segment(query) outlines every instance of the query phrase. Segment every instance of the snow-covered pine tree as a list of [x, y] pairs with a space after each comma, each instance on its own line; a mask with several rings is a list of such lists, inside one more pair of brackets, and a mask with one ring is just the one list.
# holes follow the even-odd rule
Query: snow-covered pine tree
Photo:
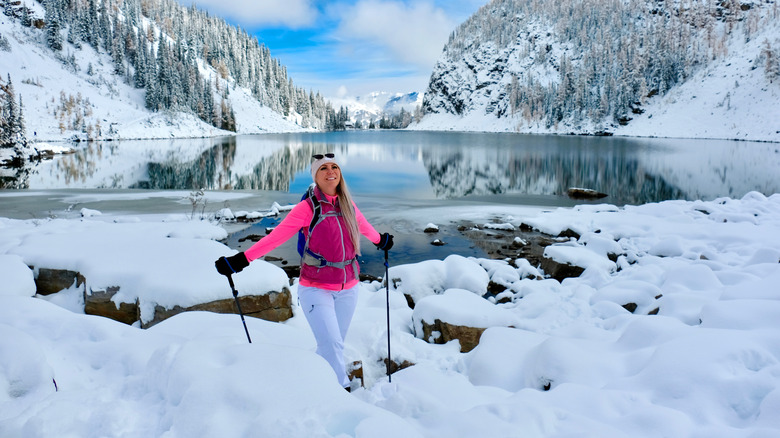
[[58, 0], [45, 0], [44, 5], [45, 14], [44, 18], [45, 24], [45, 36], [47, 45], [53, 50], [58, 51], [62, 50], [62, 46], [63, 42], [61, 32], [60, 13]]
[[0, 148], [7, 149], [13, 149], [11, 164], [15, 166], [20, 166], [30, 153], [28, 150], [28, 144], [23, 113], [23, 105], [21, 95], [17, 105], [16, 96], [10, 74], [8, 74], [6, 83], [4, 85], [0, 79]]

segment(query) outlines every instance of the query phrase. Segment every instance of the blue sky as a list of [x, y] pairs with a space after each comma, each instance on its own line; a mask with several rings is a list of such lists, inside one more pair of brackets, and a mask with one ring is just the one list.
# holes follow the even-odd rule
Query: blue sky
[[[271, 50], [271, 55], [280, 60], [297, 86], [321, 92], [326, 97], [358, 96], [374, 91], [401, 92], [424, 92], [433, 66], [453, 29], [489, 1], [485, 0], [421, 0], [417, 1], [383, 0], [315, 1], [309, 0], [198, 0], [196, 6], [239, 26], [255, 36]], [[180, 0], [186, 7], [193, 3], [189, 0]]]

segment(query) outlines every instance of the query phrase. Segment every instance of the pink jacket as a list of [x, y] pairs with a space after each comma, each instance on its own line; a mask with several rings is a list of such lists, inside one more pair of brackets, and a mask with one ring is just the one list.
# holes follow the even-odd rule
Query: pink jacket
[[[281, 223], [269, 234], [245, 251], [245, 255], [250, 262], [265, 255], [297, 234], [302, 228], [307, 230], [313, 216], [311, 204], [308, 199], [304, 199], [294, 207]], [[320, 275], [316, 274], [317, 269], [302, 264], [300, 284], [304, 286], [316, 287], [329, 290], [340, 290], [349, 288], [358, 283], [358, 272], [352, 272], [351, 267], [346, 268], [347, 275], [345, 279], [343, 269], [337, 280], [333, 274]], [[357, 207], [353, 204], [358, 222], [360, 233], [373, 243], [379, 243], [380, 235], [366, 219]], [[337, 197], [322, 194], [321, 203], [323, 213], [335, 204]], [[319, 245], [315, 242], [310, 242], [310, 249], [330, 259], [331, 255], [321, 252], [328, 251], [323, 245]], [[324, 221], [313, 231], [316, 238], [321, 231], [317, 228], [324, 226]], [[333, 245], [332, 241], [326, 245]], [[338, 231], [332, 228], [331, 232]]]

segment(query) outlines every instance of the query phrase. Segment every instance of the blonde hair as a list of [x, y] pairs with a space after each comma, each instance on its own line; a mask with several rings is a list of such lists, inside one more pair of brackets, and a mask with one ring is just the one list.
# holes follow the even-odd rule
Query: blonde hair
[[347, 226], [347, 229], [357, 255], [361, 255], [360, 240], [360, 232], [353, 201], [342, 172], [340, 182], [336, 189], [342, 215]]

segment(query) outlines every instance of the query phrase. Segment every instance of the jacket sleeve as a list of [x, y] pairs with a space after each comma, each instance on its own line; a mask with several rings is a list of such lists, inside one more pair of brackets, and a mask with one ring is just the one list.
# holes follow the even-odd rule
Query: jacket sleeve
[[250, 262], [267, 254], [294, 236], [302, 227], [308, 227], [313, 216], [313, 212], [308, 202], [305, 200], [297, 204], [283, 220], [280, 224], [275, 227], [273, 231], [246, 250], [245, 255]]

